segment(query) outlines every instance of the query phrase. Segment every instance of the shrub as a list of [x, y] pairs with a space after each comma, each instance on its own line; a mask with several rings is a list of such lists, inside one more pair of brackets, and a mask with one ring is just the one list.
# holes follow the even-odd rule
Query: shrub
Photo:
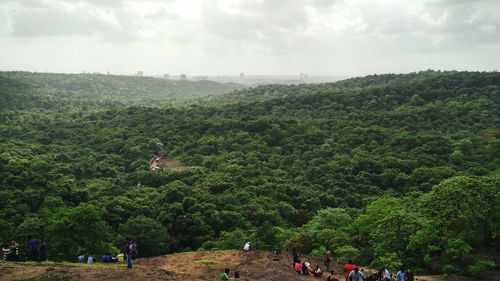
[[458, 272], [459, 271], [457, 267], [453, 265], [448, 264], [444, 266], [443, 267], [443, 273], [448, 274], [454, 274]]
[[337, 248], [336, 247], [335, 252], [337, 257], [337, 261], [340, 263], [347, 263], [349, 259], [350, 260], [357, 260], [359, 257], [359, 251], [358, 249], [351, 246], [342, 246]]
[[482, 276], [485, 270], [493, 269], [495, 268], [495, 264], [494, 260], [490, 259], [480, 259], [473, 263], [474, 264], [468, 266], [468, 273], [476, 277]]

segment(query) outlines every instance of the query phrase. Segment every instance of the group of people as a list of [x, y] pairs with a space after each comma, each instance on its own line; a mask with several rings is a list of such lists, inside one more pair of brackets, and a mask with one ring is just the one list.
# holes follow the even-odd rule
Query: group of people
[[[109, 252], [104, 254], [101, 258], [101, 263], [111, 263], [122, 262], [127, 261], [127, 268], [132, 268], [132, 260], [137, 259], [139, 255], [137, 248], [137, 242], [130, 239], [126, 238], [124, 248], [124, 254], [119, 254], [112, 256]], [[86, 256], [82, 254], [77, 257], [77, 262], [82, 263], [93, 264], [97, 262], [97, 259], [93, 253]]]
[[347, 281], [363, 281], [365, 277], [362, 269], [361, 271], [358, 266], [355, 265], [352, 261], [353, 260], [349, 260], [347, 264], [344, 265], [344, 272], [346, 280]]
[[47, 259], [47, 245], [44, 239], [37, 239], [33, 236], [30, 236], [30, 238], [28, 241], [28, 248], [29, 252], [28, 256], [28, 260], [35, 261], [46, 261]]
[[[325, 267], [324, 271], [318, 264], [314, 269], [309, 262], [305, 261], [303, 262], [299, 259], [299, 255], [295, 247], [292, 250], [294, 272], [295, 270], [298, 274], [317, 277], [322, 277], [325, 272], [329, 272], [327, 279], [327, 281], [340, 281], [334, 274], [334, 270], [330, 270], [331, 256], [331, 252], [329, 248], [326, 248], [324, 255], [325, 259], [324, 263]], [[387, 268], [383, 268], [377, 272], [374, 273], [370, 272], [365, 277], [365, 272], [350, 260], [343, 266], [345, 281], [392, 281], [392, 275]], [[405, 272], [402, 267], [394, 277], [396, 281], [415, 281], [413, 272], [408, 268]]]
[[[33, 261], [43, 261], [47, 260], [47, 244], [44, 239], [37, 239], [32, 236], [28, 236], [27, 239], [26, 260]], [[2, 249], [2, 259], [10, 261], [19, 261], [21, 260], [19, 248], [19, 244], [14, 240], [9, 243], [4, 243]]]
[[[368, 275], [370, 276], [365, 277], [362, 270], [360, 270], [350, 259], [348, 263], [344, 265], [344, 270], [346, 281], [392, 281], [392, 275], [387, 268], [381, 268], [378, 272]], [[395, 277], [395, 281], [415, 281], [414, 274], [409, 268], [405, 272], [402, 267], [397, 273]]]
[[[101, 262], [104, 263], [108, 263], [123, 262], [124, 260], [124, 254], [120, 254], [113, 256], [109, 253], [105, 253], [101, 258]], [[97, 260], [94, 254], [92, 253], [87, 256], [83, 255], [84, 254], [78, 256], [76, 260], [77, 260], [78, 263], [83, 263], [92, 264], [97, 262]]]
[[[325, 271], [318, 265], [314, 268], [311, 266], [310, 262], [306, 261], [302, 262], [299, 258], [299, 255], [296, 248], [292, 249], [294, 272], [295, 270], [298, 274], [311, 276], [318, 277], [322, 277], [322, 276]], [[328, 263], [325, 259], [325, 266], [327, 265], [328, 266], [326, 270], [328, 270], [330, 261], [328, 259]], [[327, 256], [329, 257], [331, 253]]]
[[319, 265], [318, 265], [314, 268], [313, 269], [310, 263], [306, 261], [302, 263], [301, 262], [299, 258], [295, 263], [294, 265], [294, 269], [298, 274], [311, 276], [318, 277], [322, 277], [324, 270], [321, 269]]

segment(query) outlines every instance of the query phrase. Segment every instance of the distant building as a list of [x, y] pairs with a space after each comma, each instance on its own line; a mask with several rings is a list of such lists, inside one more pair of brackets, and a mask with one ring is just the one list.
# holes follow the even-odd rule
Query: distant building
[[136, 76], [143, 77], [144, 76], [144, 72], [142, 71], [138, 71], [136, 75]]
[[187, 75], [185, 74], [181, 74], [180, 76], [180, 80], [187, 80]]
[[169, 79], [169, 74], [164, 74], [163, 77], [165, 79]]
[[303, 83], [304, 82], [307, 80], [307, 74], [304, 73], [300, 73], [300, 79]]

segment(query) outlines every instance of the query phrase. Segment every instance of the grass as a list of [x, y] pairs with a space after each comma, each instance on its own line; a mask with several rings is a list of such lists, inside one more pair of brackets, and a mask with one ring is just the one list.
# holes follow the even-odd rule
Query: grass
[[[39, 262], [33, 261], [27, 261], [22, 264], [33, 266], [39, 265], [50, 266], [57, 266], [55, 265], [62, 266], [76, 267], [87, 268], [125, 268], [127, 264], [119, 262], [120, 263], [96, 263], [92, 264], [82, 263], [69, 262], [65, 261], [60, 262], [48, 261]], [[141, 266], [137, 265], [133, 265], [133, 267], [144, 268]]]
[[262, 259], [257, 258], [257, 259], [252, 260], [251, 262], [252, 264], [257, 265], [261, 264], [265, 261]]
[[220, 262], [215, 260], [205, 260], [201, 259], [203, 260], [195, 260], [192, 262], [196, 264], [211, 265], [220, 264]]

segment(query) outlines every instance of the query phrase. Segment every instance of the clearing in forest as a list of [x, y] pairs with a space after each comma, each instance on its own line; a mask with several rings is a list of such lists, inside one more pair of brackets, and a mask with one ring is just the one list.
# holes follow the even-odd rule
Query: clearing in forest
[[201, 166], [187, 166], [177, 161], [172, 160], [165, 157], [154, 155], [149, 162], [149, 166], [150, 170], [166, 169], [177, 172], [181, 172], [190, 170], [195, 169], [204, 168]]

